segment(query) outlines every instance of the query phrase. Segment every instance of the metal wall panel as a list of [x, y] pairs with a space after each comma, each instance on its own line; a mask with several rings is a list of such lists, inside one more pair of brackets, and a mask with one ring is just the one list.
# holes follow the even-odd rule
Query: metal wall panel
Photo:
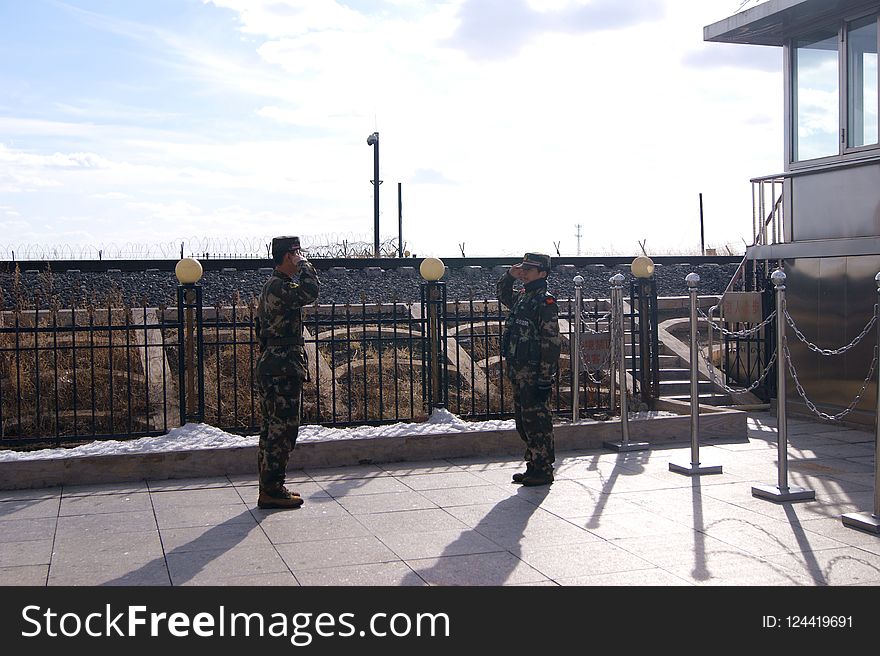
[[[838, 258], [802, 258], [785, 261], [787, 306], [790, 315], [806, 339], [821, 348], [837, 349], [847, 344], [858, 335], [872, 316], [878, 295], [874, 277], [880, 269], [880, 256], [858, 256]], [[877, 341], [877, 331], [875, 326], [856, 347], [842, 355], [823, 356], [813, 352], [788, 327], [787, 338], [796, 373], [807, 397], [824, 412], [834, 414], [846, 407], [854, 400], [867, 376]], [[855, 410], [872, 413], [876, 410], [876, 371]], [[804, 404], [791, 380], [788, 388], [787, 401], [796, 404]]]
[[870, 237], [880, 235], [880, 163], [838, 170], [818, 172], [792, 178], [792, 200], [790, 216], [794, 217], [793, 230], [789, 238], [794, 241], [856, 237]]

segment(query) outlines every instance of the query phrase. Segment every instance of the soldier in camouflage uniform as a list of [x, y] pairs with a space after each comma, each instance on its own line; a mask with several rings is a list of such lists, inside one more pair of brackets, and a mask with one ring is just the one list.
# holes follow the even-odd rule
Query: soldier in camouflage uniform
[[[522, 262], [511, 267], [497, 283], [498, 298], [510, 311], [502, 338], [502, 352], [507, 364], [507, 373], [514, 390], [515, 418], [518, 433], [526, 445], [525, 455], [526, 471], [513, 475], [513, 481], [528, 486], [546, 485], [553, 482], [554, 444], [550, 398], [553, 381], [557, 371], [561, 347], [556, 300], [547, 290], [547, 276], [550, 270], [550, 255], [526, 252]], [[516, 280], [523, 282], [523, 290], [514, 293], [513, 287]]]
[[[314, 269], [302, 254], [298, 237], [275, 237], [272, 242], [272, 254], [276, 269], [261, 290], [257, 308], [256, 331], [260, 347], [260, 355], [256, 367], [257, 383], [261, 397], [262, 423], [258, 451], [259, 489], [258, 508], [298, 508], [304, 501], [297, 492], [290, 492], [284, 485], [288, 461], [297, 439], [300, 420], [302, 385], [309, 377], [303, 337], [302, 308], [318, 299], [319, 281]], [[298, 274], [298, 281], [292, 277]]]

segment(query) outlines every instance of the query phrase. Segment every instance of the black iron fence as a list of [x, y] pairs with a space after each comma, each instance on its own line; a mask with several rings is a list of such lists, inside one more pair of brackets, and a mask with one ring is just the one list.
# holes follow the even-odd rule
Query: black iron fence
[[[254, 328], [255, 302], [234, 296], [227, 305], [203, 306], [201, 285], [179, 285], [175, 305], [134, 308], [108, 302], [107, 308], [13, 309], [0, 313], [0, 446], [33, 448], [90, 441], [159, 435], [187, 422], [204, 422], [230, 432], [257, 433], [261, 420], [254, 371], [259, 349]], [[303, 388], [303, 423], [339, 427], [424, 420], [439, 405], [467, 420], [511, 418], [514, 414], [513, 397], [500, 352], [506, 310], [494, 299], [447, 300], [443, 283], [426, 283], [420, 301], [316, 305], [304, 308], [304, 340], [312, 380]], [[589, 331], [609, 330], [609, 301], [589, 298], [577, 309], [572, 300], [559, 300], [559, 317], [564, 346], [550, 404], [560, 417], [571, 417], [573, 399], [570, 342], [577, 312]], [[580, 378], [580, 417], [613, 412], [613, 398], [606, 371], [597, 369]]]

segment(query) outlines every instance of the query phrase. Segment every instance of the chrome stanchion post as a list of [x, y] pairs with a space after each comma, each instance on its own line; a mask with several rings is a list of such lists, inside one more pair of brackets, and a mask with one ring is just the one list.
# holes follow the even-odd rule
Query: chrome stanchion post
[[[690, 381], [691, 403], [691, 466], [686, 466], [669, 463], [669, 470], [678, 473], [686, 475], [718, 474], [722, 473], [722, 466], [700, 466], [699, 454], [699, 373], [698, 360], [700, 356], [697, 337], [698, 322], [697, 315], [697, 289], [700, 279], [699, 275], [693, 272], [686, 276], [686, 283], [689, 289], [690, 303]], [[709, 330], [711, 336], [711, 326]]]
[[788, 485], [787, 440], [786, 393], [786, 379], [785, 334], [786, 322], [784, 308], [786, 274], [779, 268], [770, 277], [775, 287], [776, 299], [777, 406], [778, 475], [778, 484], [774, 486], [753, 486], [752, 496], [778, 502], [810, 500], [815, 498], [815, 492], [810, 489]]
[[[878, 367], [877, 398], [875, 419], [874, 486], [874, 498], [873, 513], [849, 513], [841, 516], [842, 522], [845, 526], [862, 530], [876, 534], [880, 534], [880, 367]], [[875, 350], [875, 356], [880, 358], [880, 321], [877, 321], [877, 333], [878, 341]], [[875, 282], [877, 286], [878, 295], [880, 295], [880, 272], [875, 277]]]
[[582, 286], [584, 279], [582, 276], [578, 275], [573, 278], [575, 290], [575, 307], [573, 321], [573, 331], [572, 338], [570, 342], [571, 347], [570, 360], [572, 383], [572, 421], [575, 422], [579, 421], [580, 401], [579, 402], [580, 382], [579, 378], [580, 372], [580, 346], [581, 324]]
[[617, 363], [618, 387], [620, 394], [620, 411], [622, 440], [618, 442], [605, 442], [603, 446], [619, 451], [630, 451], [645, 450], [649, 448], [649, 444], [644, 442], [629, 442], [629, 433], [628, 400], [627, 398], [625, 338], [625, 319], [623, 309], [623, 290], [624, 276], [619, 273], [610, 278], [612, 302], [612, 320], [615, 327], [616, 337], [613, 341], [616, 349]]

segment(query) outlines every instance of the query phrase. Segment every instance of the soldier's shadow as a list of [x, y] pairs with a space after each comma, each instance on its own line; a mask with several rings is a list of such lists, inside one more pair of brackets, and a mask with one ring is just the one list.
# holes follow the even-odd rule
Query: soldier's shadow
[[550, 493], [550, 486], [519, 488], [516, 494], [499, 502], [472, 527], [462, 531], [458, 538], [447, 545], [439, 556], [430, 559], [431, 565], [421, 567], [412, 559], [407, 560], [414, 573], [404, 578], [400, 585], [477, 586], [498, 586], [515, 583], [517, 570], [532, 570], [519, 557], [521, 550], [521, 543], [530, 520], [540, 508], [541, 501]]
[[198, 578], [199, 574], [207, 569], [213, 561], [245, 540], [252, 531], [260, 531], [259, 522], [247, 521], [253, 519], [250, 510], [246, 509], [242, 513], [206, 530], [191, 541], [178, 546], [138, 568], [102, 584], [106, 586], [181, 585]]

